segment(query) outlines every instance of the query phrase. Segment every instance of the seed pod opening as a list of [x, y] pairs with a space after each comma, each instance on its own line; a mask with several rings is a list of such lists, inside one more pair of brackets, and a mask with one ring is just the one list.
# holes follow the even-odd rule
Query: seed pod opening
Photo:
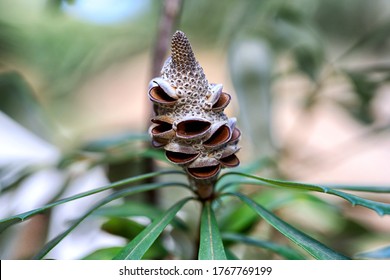
[[150, 100], [156, 103], [164, 105], [172, 105], [176, 103], [177, 101], [177, 99], [175, 99], [170, 96], [159, 86], [154, 86], [156, 87], [153, 87], [149, 90], [148, 95]]
[[236, 126], [233, 130], [231, 138], [229, 141], [229, 143], [234, 143], [238, 142], [239, 139], [241, 135], [241, 132]]
[[191, 139], [200, 138], [206, 134], [210, 128], [212, 124], [208, 121], [203, 119], [187, 119], [177, 124], [177, 127], [176, 132], [177, 136], [186, 139]]
[[189, 168], [187, 169], [189, 174], [194, 177], [198, 179], [208, 179], [214, 176], [220, 171], [221, 167], [219, 164], [218, 165], [201, 167], [197, 168]]
[[226, 167], [235, 167], [239, 165], [241, 163], [235, 154], [231, 154], [231, 155], [224, 157], [219, 160], [222, 165]]
[[222, 125], [224, 126], [219, 127], [208, 140], [203, 143], [204, 146], [209, 147], [216, 147], [224, 144], [228, 142], [231, 136], [231, 131], [229, 127], [225, 125]]
[[163, 122], [159, 123], [161, 124], [156, 124], [152, 129], [152, 134], [157, 135], [155, 134], [160, 134], [166, 132], [170, 130], [172, 130], [172, 124], [167, 123]]
[[228, 105], [230, 103], [231, 97], [228, 93], [222, 92], [219, 97], [219, 98], [216, 102], [212, 107], [212, 110], [216, 112], [219, 112], [224, 110]]
[[182, 153], [178, 152], [166, 151], [166, 157], [172, 162], [178, 164], [185, 164], [190, 162], [196, 159], [199, 155], [199, 153], [195, 154], [190, 154]]
[[160, 77], [157, 77], [153, 79], [149, 85], [149, 90], [153, 87], [158, 86], [169, 96], [174, 99], [178, 99], [178, 96], [177, 91], [175, 87], [171, 86], [170, 82], [169, 82], [165, 80]]
[[162, 120], [154, 119], [152, 120], [155, 124], [151, 126], [150, 131], [151, 134], [154, 140], [156, 140], [159, 142], [165, 143], [166, 141], [164, 140], [168, 140], [173, 138], [175, 134], [174, 130], [172, 128], [172, 124]]

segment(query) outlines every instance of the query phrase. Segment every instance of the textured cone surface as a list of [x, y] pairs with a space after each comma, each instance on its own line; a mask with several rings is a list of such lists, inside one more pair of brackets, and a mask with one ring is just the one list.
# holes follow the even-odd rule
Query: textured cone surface
[[238, 165], [239, 161], [235, 154], [239, 149], [237, 145], [241, 133], [235, 126], [235, 118], [230, 119], [222, 112], [230, 102], [231, 96], [222, 91], [222, 85], [209, 84], [202, 68], [196, 59], [189, 41], [183, 32], [177, 31], [172, 38], [171, 55], [165, 63], [161, 71], [161, 77], [156, 77], [150, 82], [149, 99], [153, 102], [156, 115], [152, 120], [154, 123], [149, 130], [155, 147], [165, 149], [167, 158], [172, 162], [181, 166], [193, 179], [209, 181], [216, 177], [222, 167], [233, 167]]
[[189, 41], [184, 33], [180, 31], [178, 31], [173, 35], [172, 40], [172, 60], [173, 62], [176, 66], [181, 68], [190, 67], [196, 64], [196, 60]]

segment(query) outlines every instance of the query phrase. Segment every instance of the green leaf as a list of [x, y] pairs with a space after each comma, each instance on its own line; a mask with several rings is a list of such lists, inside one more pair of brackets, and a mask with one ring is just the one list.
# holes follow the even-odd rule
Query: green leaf
[[[123, 204], [104, 207], [96, 210], [93, 214], [108, 217], [133, 217], [137, 216], [146, 217], [150, 218], [152, 220], [160, 216], [162, 210], [149, 204], [135, 201], [130, 201]], [[173, 218], [172, 225], [177, 227], [181, 229], [187, 229], [187, 225], [181, 220], [177, 218]]]
[[358, 120], [366, 124], [370, 124], [375, 121], [375, 116], [372, 112], [371, 104], [375, 97], [378, 92], [378, 88], [380, 87], [383, 82], [374, 80], [364, 73], [348, 71], [344, 71], [349, 79], [355, 95], [359, 102], [358, 101], [356, 105], [352, 106], [345, 104], [341, 104], [350, 114]]
[[226, 260], [226, 256], [223, 244], [219, 230], [212, 207], [210, 202], [206, 202], [203, 206], [200, 225], [200, 241], [199, 252], [198, 256], [199, 260]]
[[258, 215], [257, 215], [246, 205], [241, 204], [237, 205], [231, 204], [229, 202], [229, 209], [227, 209], [224, 212], [225, 215], [219, 220], [220, 226], [221, 231], [246, 233], [256, 226], [259, 219]]
[[[166, 162], [165, 154], [160, 150], [155, 150], [157, 149], [147, 147], [146, 143], [150, 141], [150, 137], [146, 134], [138, 134], [126, 133], [109, 138], [105, 138], [96, 140], [86, 143], [80, 147], [81, 153], [90, 152], [97, 153], [101, 155], [97, 162], [108, 163], [116, 163], [135, 158], [151, 158], [162, 161]], [[140, 150], [141, 145], [145, 147]]]
[[164, 187], [175, 186], [182, 186], [182, 183], [159, 183], [157, 184], [148, 184], [137, 186], [133, 186], [114, 193], [101, 200], [88, 210], [85, 214], [75, 221], [73, 223], [68, 229], [53, 239], [49, 242], [42, 248], [40, 252], [34, 256], [34, 259], [41, 259], [75, 228], [86, 218], [92, 214], [95, 210], [108, 203], [116, 199], [127, 196], [142, 192], [148, 191]]
[[[263, 169], [274, 165], [275, 163], [271, 158], [265, 157], [257, 160], [253, 161], [249, 164], [240, 166], [235, 168], [235, 171], [241, 173], [247, 173], [251, 174]], [[216, 186], [216, 190], [222, 191], [224, 189], [228, 187], [238, 187], [238, 186], [241, 182], [242, 181], [241, 176], [237, 175], [238, 176], [231, 175], [233, 176], [220, 176], [217, 181]]]
[[[3, 60], [3, 59], [16, 54], [16, 49], [18, 49], [19, 39], [20, 34], [19, 33], [21, 30], [7, 23], [3, 20], [1, 20], [0, 23], [0, 60], [4, 61]], [[3, 64], [4, 62], [0, 63]]]
[[302, 254], [295, 250], [289, 247], [277, 244], [273, 242], [269, 241], [256, 239], [245, 235], [232, 233], [223, 233], [222, 236], [223, 240], [236, 242], [237, 243], [243, 243], [248, 245], [252, 245], [272, 251], [287, 259], [292, 260], [303, 260], [306, 258]]
[[123, 217], [144, 216], [150, 218], [154, 218], [161, 214], [161, 210], [149, 204], [144, 203], [136, 201], [131, 201], [123, 204], [103, 207], [95, 211], [93, 215], [97, 215], [109, 217]]
[[229, 53], [229, 68], [233, 84], [240, 107], [240, 115], [242, 123], [241, 129], [246, 134], [247, 146], [248, 150], [256, 151], [256, 153], [250, 153], [255, 157], [259, 154], [268, 156], [272, 154], [273, 146], [271, 135], [271, 117], [272, 113], [271, 98], [271, 77], [274, 66], [274, 50], [265, 38], [249, 36], [245, 36], [235, 40], [230, 44]]
[[314, 81], [316, 81], [324, 59], [323, 49], [321, 47], [319, 43], [312, 43], [318, 41], [310, 39], [305, 42], [301, 42], [293, 47], [292, 51], [299, 69], [308, 76]]
[[142, 157], [146, 158], [150, 158], [164, 162], [168, 162], [167, 158], [165, 157], [165, 153], [162, 151], [154, 148], [152, 149], [145, 149], [140, 152], [139, 156]]
[[137, 222], [130, 219], [129, 219], [114, 217], [104, 222], [101, 227], [102, 230], [110, 234], [118, 236], [125, 238], [129, 240], [133, 239], [136, 236], [143, 230], [144, 230], [146, 226], [142, 225]]
[[246, 196], [240, 193], [228, 193], [226, 194], [236, 196], [250, 207], [259, 215], [276, 229], [296, 244], [301, 247], [305, 250], [316, 259], [335, 260], [348, 259], [347, 257], [336, 252], [326, 246], [318, 241], [314, 239], [285, 222]]
[[380, 248], [376, 250], [367, 252], [364, 252], [356, 254], [356, 258], [365, 259], [390, 259], [390, 246], [385, 246], [387, 247]]
[[50, 126], [51, 124], [49, 116], [46, 115], [38, 99], [31, 86], [21, 74], [15, 71], [8, 72], [4, 72], [0, 74], [0, 110], [33, 133], [50, 142], [52, 138], [50, 131]]
[[125, 146], [135, 141], [147, 141], [151, 138], [146, 134], [142, 134], [124, 133], [126, 134], [117, 135], [113, 137], [100, 139], [91, 141], [84, 144], [81, 148], [83, 151], [96, 152], [104, 152], [109, 149], [117, 148], [123, 146]]
[[[259, 191], [255, 193], [251, 193], [251, 199], [271, 211], [277, 210], [283, 207], [287, 207], [290, 205], [295, 208], [308, 207], [311, 209], [311, 217], [316, 217], [316, 214], [322, 213], [322, 227], [327, 228], [337, 229], [341, 230], [343, 223], [338, 220], [339, 214], [339, 206], [332, 204], [328, 201], [320, 198], [313, 193], [305, 192], [300, 192], [293, 190], [286, 190], [281, 192], [280, 190], [274, 188], [270, 189], [259, 188]], [[240, 203], [236, 203], [229, 197], [223, 200], [228, 206], [223, 212], [222, 218], [218, 221], [222, 232], [240, 233], [243, 234], [247, 233], [256, 226], [260, 218], [248, 205]], [[263, 182], [253, 180], [249, 181], [244, 180], [249, 184], [260, 185], [264, 185]], [[241, 182], [235, 182], [238, 184]]]
[[15, 188], [19, 186], [25, 180], [31, 175], [40, 170], [40, 167], [36, 166], [28, 166], [20, 168], [20, 166], [16, 167], [10, 164], [7, 164], [7, 166], [0, 166], [0, 194], [2, 194]]
[[[229, 208], [224, 211], [227, 215], [224, 215], [219, 221], [221, 231], [226, 232], [238, 232], [243, 233], [247, 232], [253, 228], [257, 223], [259, 216], [255, 213], [245, 204], [240, 203], [236, 205], [232, 203], [229, 203]], [[252, 199], [258, 203], [262, 204], [269, 208], [274, 209], [282, 206], [286, 201], [285, 197], [276, 196], [274, 190], [269, 191], [261, 191], [261, 193], [253, 194]]]
[[227, 260], [239, 260], [239, 259], [232, 251], [227, 248], [225, 248], [225, 251]]
[[[272, 188], [271, 190], [262, 190], [256, 194], [252, 194], [251, 197], [255, 202], [260, 204], [270, 210], [275, 210], [288, 205], [290, 203], [302, 201], [315, 203], [317, 208], [329, 210], [335, 211], [336, 207], [325, 202], [312, 194], [292, 191], [281, 192]], [[255, 213], [245, 204], [236, 205], [232, 203], [229, 203], [229, 208], [224, 211], [225, 214], [219, 222], [221, 231], [226, 232], [238, 232], [243, 233], [247, 232], [257, 224], [255, 223], [259, 220], [259, 216]]]
[[326, 187], [329, 187], [333, 189], [337, 189], [344, 190], [362, 192], [381, 193], [390, 193], [390, 187], [386, 186], [375, 186], [357, 185], [326, 185]]
[[1, 234], [4, 230], [13, 225], [24, 221], [29, 218], [35, 215], [43, 212], [51, 208], [59, 205], [65, 203], [78, 199], [101, 192], [114, 188], [124, 186], [128, 184], [144, 180], [150, 178], [162, 175], [169, 174], [178, 173], [183, 174], [183, 171], [171, 170], [166, 171], [154, 172], [136, 176], [113, 183], [106, 186], [88, 191], [56, 201], [39, 208], [32, 210], [13, 216], [0, 220], [0, 232]]
[[351, 203], [353, 206], [358, 205], [371, 209], [375, 211], [380, 215], [390, 214], [390, 204], [378, 202], [363, 198], [337, 190], [334, 188], [310, 184], [278, 180], [265, 178], [249, 174], [242, 173], [236, 172], [225, 173], [223, 176], [232, 175], [239, 175], [250, 178], [260, 181], [269, 186], [274, 186], [288, 188], [293, 189], [313, 191], [329, 194], [335, 195], [344, 199]]
[[121, 247], [111, 247], [109, 248], [105, 248], [99, 249], [93, 252], [82, 258], [84, 260], [111, 260], [121, 249]]
[[144, 230], [138, 235], [113, 258], [117, 260], [129, 259], [134, 260], [138, 260], [142, 258], [142, 257], [160, 235], [162, 232], [175, 216], [178, 211], [183, 207], [185, 203], [192, 199], [192, 197], [188, 197], [181, 200], [174, 205], [163, 214], [160, 218], [156, 219]]
[[[135, 221], [129, 219], [121, 218], [112, 218], [106, 222], [101, 226], [104, 231], [114, 235], [120, 236], [125, 238], [128, 240], [132, 240], [143, 231], [147, 226], [140, 224]], [[152, 245], [149, 249], [144, 256], [145, 259], [162, 259], [166, 256], [168, 252], [164, 247], [161, 241], [161, 238], [158, 238]], [[113, 255], [110, 259], [114, 258], [118, 253], [119, 255], [120, 250]]]

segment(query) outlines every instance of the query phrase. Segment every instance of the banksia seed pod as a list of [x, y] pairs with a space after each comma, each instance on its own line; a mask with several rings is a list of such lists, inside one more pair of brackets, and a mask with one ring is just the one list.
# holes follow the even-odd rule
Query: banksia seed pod
[[221, 84], [209, 84], [206, 78], [202, 68], [196, 60], [189, 41], [183, 32], [178, 31], [172, 36], [171, 55], [166, 61], [161, 72], [161, 77], [156, 77], [149, 82], [148, 97], [154, 104], [155, 117], [151, 119], [152, 124], [149, 129], [153, 146], [165, 149], [168, 160], [183, 167], [196, 187], [207, 185], [215, 181], [222, 167], [234, 167], [240, 164], [235, 154], [239, 149], [237, 145], [241, 132], [236, 126], [236, 119], [227, 117], [223, 112], [231, 100], [231, 96], [224, 92]]

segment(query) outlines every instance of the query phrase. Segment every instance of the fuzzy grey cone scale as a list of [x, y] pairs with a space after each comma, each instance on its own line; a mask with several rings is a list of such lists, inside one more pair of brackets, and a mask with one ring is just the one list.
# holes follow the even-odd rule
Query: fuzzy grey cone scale
[[151, 119], [152, 123], [149, 129], [153, 146], [164, 149], [168, 160], [183, 167], [192, 181], [198, 183], [215, 181], [222, 167], [234, 167], [239, 165], [239, 159], [235, 156], [239, 149], [237, 145], [241, 134], [240, 130], [236, 127], [236, 119], [227, 117], [223, 112], [229, 103], [232, 96], [224, 92], [221, 84], [208, 83], [202, 68], [196, 60], [189, 41], [184, 33], [178, 30], [172, 37], [171, 56], [166, 61], [161, 71], [161, 77], [156, 77], [149, 82], [148, 97], [154, 104], [155, 117]]

